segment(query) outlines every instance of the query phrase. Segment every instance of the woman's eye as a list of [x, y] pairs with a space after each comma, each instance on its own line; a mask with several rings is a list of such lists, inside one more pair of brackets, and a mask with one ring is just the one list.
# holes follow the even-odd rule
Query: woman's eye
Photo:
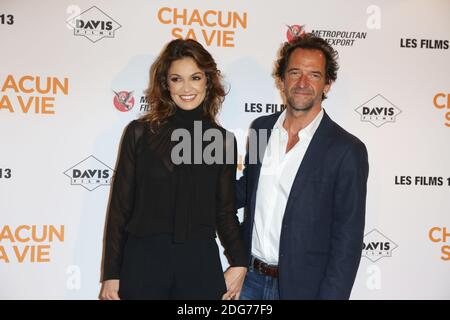
[[180, 80], [180, 78], [178, 77], [174, 77], [170, 78], [171, 83], [172, 82], [176, 82]]
[[202, 79], [202, 77], [200, 76], [193, 76], [192, 79], [196, 81], [198, 81]]

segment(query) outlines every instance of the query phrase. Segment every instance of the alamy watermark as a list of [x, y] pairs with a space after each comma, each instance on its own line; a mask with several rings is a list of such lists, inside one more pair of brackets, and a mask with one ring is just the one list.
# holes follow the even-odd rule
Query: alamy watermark
[[[242, 130], [225, 131], [225, 133], [216, 128], [210, 128], [202, 131], [202, 121], [194, 121], [194, 127], [193, 134], [185, 128], [178, 128], [173, 131], [171, 135], [171, 141], [176, 143], [171, 152], [171, 159], [173, 163], [177, 165], [182, 164], [233, 164], [236, 160], [236, 149], [234, 144], [235, 136], [238, 135], [242, 137]], [[247, 155], [248, 160], [246, 164], [254, 164], [261, 163], [272, 131], [275, 132], [276, 129], [271, 130], [265, 129], [257, 129], [250, 128], [247, 133]], [[279, 150], [277, 147], [273, 152]], [[207, 145], [203, 147], [206, 141]]]

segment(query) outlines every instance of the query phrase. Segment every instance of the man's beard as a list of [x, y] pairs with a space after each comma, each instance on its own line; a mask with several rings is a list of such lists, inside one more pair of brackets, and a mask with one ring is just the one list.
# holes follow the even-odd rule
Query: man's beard
[[287, 97], [287, 101], [289, 106], [295, 111], [307, 111], [311, 109], [314, 105], [314, 99], [312, 99], [309, 101], [300, 105], [295, 103], [295, 99], [290, 96], [291, 97]]

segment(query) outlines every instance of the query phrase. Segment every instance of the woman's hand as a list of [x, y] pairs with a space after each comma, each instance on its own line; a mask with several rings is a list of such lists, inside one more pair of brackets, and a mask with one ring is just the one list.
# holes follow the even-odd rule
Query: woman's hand
[[225, 271], [224, 276], [227, 288], [227, 292], [223, 295], [222, 300], [231, 300], [233, 299], [238, 301], [243, 284], [247, 270], [247, 267], [230, 267]]
[[119, 281], [121, 280], [115, 279], [111, 279], [113, 280], [108, 280], [104, 281], [102, 287], [100, 295], [100, 299], [103, 300], [120, 300], [120, 298], [118, 294], [119, 288]]

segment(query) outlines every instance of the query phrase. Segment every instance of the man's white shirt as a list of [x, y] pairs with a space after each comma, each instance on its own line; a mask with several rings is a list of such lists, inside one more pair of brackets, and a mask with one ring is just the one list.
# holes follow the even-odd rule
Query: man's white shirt
[[283, 126], [286, 115], [286, 109], [282, 112], [274, 126], [264, 154], [259, 179], [256, 195], [255, 215], [252, 236], [252, 255], [269, 264], [278, 265], [279, 244], [282, 222], [291, 188], [300, 165], [303, 159], [309, 145], [323, 117], [324, 112], [322, 108], [313, 121], [306, 127], [298, 132], [299, 140], [293, 148], [286, 154], [286, 149], [288, 141], [288, 132]]

